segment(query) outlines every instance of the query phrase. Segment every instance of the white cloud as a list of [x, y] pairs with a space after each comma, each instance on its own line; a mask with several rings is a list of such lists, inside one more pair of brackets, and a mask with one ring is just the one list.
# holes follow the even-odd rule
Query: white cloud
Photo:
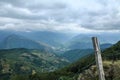
[[73, 0], [38, 0], [16, 0], [18, 1], [10, 0], [0, 0], [0, 29], [22, 30], [47, 30], [63, 32], [83, 32], [81, 33], [88, 32], [94, 32], [113, 31], [120, 31], [120, 18], [119, 20], [120, 14], [120, 1], [118, 0], [75, 0], [77, 1]]

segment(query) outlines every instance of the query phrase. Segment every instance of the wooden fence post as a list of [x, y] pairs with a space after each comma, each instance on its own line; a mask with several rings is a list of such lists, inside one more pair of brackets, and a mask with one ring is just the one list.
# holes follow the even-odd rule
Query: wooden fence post
[[105, 80], [105, 78], [104, 73], [102, 60], [101, 53], [99, 45], [97, 38], [98, 37], [92, 37], [93, 45], [95, 53], [96, 63], [98, 69], [99, 75], [99, 80]]

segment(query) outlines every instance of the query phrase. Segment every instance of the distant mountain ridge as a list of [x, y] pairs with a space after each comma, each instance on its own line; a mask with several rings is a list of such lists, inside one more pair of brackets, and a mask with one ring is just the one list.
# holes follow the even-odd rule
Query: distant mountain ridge
[[46, 44], [44, 43], [37, 42], [24, 37], [19, 35], [13, 34], [10, 35], [3, 39], [5, 40], [1, 41], [0, 45], [0, 49], [7, 49], [20, 48], [34, 49], [42, 50], [41, 51], [51, 52], [52, 50], [52, 48]]
[[56, 32], [46, 31], [34, 31], [32, 32], [17, 32], [15, 33], [23, 36], [24, 36], [28, 38], [36, 41], [40, 41], [54, 47], [58, 47], [63, 45], [63, 43], [69, 40], [70, 38], [71, 40], [72, 34], [71, 36], [67, 34], [63, 33]]
[[113, 41], [117, 41], [117, 39], [119, 40], [120, 36], [119, 35], [115, 35], [115, 38], [118, 38], [116, 39], [112, 39], [114, 40], [109, 39], [112, 37], [110, 35], [106, 36], [107, 35], [97, 34], [82, 34], [78, 35], [74, 37], [69, 41], [67, 43], [67, 48], [70, 49], [93, 49], [93, 46], [91, 38], [94, 36], [98, 37], [100, 44], [101, 48], [104, 49], [102, 48], [107, 48], [111, 46], [112, 46], [113, 42]]
[[[96, 36], [97, 36], [102, 46], [100, 47], [102, 48], [106, 48], [110, 46], [106, 44], [109, 43], [112, 45], [115, 41], [119, 40], [120, 36], [116, 33], [117, 34], [104, 34], [106, 35], [102, 34], [82, 34], [76, 35], [64, 33], [55, 32], [47, 31], [13, 31], [13, 32], [8, 30], [4, 30], [2, 31], [1, 29], [0, 34], [0, 43], [6, 42], [3, 40], [7, 39], [5, 38], [13, 34], [18, 35], [19, 35], [25, 38], [33, 41], [41, 44], [47, 46], [52, 47], [50, 48], [54, 49], [55, 53], [59, 53], [57, 54], [61, 53], [60, 54], [68, 50], [81, 49], [93, 49], [92, 40], [91, 42], [91, 37]], [[3, 48], [2, 44], [1, 43], [0, 47], [2, 46]], [[113, 38], [111, 37], [112, 35], [113, 37]]]
[[73, 34], [63, 33], [48, 31], [16, 31], [4, 30], [0, 30], [0, 42], [4, 40], [4, 37], [5, 39], [7, 35], [8, 36], [12, 34], [20, 35], [23, 36], [28, 39], [38, 42], [44, 43], [48, 45], [54, 47], [52, 48], [62, 49], [66, 49], [64, 48], [69, 49], [67, 48], [72, 49], [90, 49], [92, 45], [91, 37], [95, 36], [98, 37], [99, 40], [101, 44], [105, 44], [108, 43], [113, 44], [119, 40], [120, 38], [119, 34], [117, 33], [112, 33], [114, 34], [110, 33], [94, 34]]

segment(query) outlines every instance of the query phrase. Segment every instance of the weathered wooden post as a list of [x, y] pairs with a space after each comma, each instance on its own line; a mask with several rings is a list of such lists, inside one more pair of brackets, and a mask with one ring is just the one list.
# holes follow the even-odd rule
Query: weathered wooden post
[[95, 51], [96, 63], [98, 69], [99, 75], [99, 80], [105, 80], [104, 72], [103, 67], [102, 60], [101, 53], [99, 45], [97, 38], [98, 37], [92, 37], [93, 45]]

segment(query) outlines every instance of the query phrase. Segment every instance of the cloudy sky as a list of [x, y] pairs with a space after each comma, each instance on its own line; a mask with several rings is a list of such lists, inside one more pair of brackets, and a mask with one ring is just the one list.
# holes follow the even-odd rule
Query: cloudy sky
[[30, 31], [34, 30], [38, 31], [45, 30], [51, 31], [66, 32], [79, 32], [83, 33], [88, 32], [107, 32], [105, 31], [112, 32], [120, 32], [120, 0], [0, 0], [0, 29], [3, 30], [11, 30]]

